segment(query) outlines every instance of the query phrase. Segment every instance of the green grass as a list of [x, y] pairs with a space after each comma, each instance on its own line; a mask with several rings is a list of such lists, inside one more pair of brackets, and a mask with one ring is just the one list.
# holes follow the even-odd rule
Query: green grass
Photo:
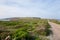
[[50, 21], [55, 23], [60, 24], [60, 21], [53, 19], [50, 20]]
[[[40, 37], [39, 36], [41, 35], [41, 36], [43, 36], [42, 39], [44, 39], [44, 36], [46, 36], [49, 35], [50, 32], [49, 32], [50, 25], [48, 24], [48, 21], [46, 19], [40, 19], [40, 18], [23, 18], [23, 19], [19, 19], [18, 21], [0, 21], [0, 29], [3, 30], [0, 32], [0, 35], [2, 35], [3, 37], [0, 36], [1, 38], [5, 38], [7, 35], [6, 35], [7, 34], [9, 33], [10, 36], [11, 36], [12, 39], [14, 39], [15, 38], [16, 40], [20, 40], [21, 39], [22, 40], [22, 39], [26, 39], [26, 40], [29, 39], [29, 40], [33, 40], [34, 39], [34, 40], [37, 40], [37, 39], [40, 40]], [[2, 34], [6, 33], [5, 36], [3, 35]], [[4, 30], [6, 30], [5, 32]], [[7, 32], [9, 32], [7, 33]], [[3, 33], [1, 34], [1, 33]], [[1, 28], [2, 28], [2, 29]], [[38, 35], [39, 35], [39, 36]]]

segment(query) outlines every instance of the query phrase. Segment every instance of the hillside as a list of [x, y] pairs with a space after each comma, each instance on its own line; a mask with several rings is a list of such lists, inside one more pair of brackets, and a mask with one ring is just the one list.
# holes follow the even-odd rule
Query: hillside
[[[31, 18], [25, 17], [27, 18], [9, 18], [9, 21], [0, 21], [0, 38], [1, 40], [4, 39], [9, 35], [11, 36], [11, 40], [15, 39], [16, 40], [34, 40], [32, 39], [37, 40], [48, 40], [47, 36], [49, 36], [50, 32], [49, 27], [50, 29], [50, 25], [49, 25], [47, 20], [45, 19], [37, 18], [35, 17]], [[15, 19], [16, 19], [16, 20], [15, 21]], [[3, 36], [3, 34], [4, 34], [4, 35]]]
[[55, 23], [60, 24], [60, 20], [58, 19], [50, 19], [50, 21]]

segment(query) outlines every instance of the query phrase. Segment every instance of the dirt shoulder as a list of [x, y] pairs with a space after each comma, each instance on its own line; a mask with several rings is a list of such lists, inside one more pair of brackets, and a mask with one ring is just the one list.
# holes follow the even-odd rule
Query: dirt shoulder
[[51, 24], [51, 29], [53, 33], [53, 39], [51, 40], [60, 40], [60, 25], [55, 23], [49, 22], [50, 26]]

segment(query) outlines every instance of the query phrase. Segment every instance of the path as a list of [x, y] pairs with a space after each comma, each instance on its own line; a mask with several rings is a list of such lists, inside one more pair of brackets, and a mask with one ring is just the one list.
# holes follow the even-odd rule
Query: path
[[52, 40], [60, 40], [60, 25], [55, 23], [49, 22], [49, 24], [50, 24], [52, 28], [51, 29], [53, 33], [53, 35]]

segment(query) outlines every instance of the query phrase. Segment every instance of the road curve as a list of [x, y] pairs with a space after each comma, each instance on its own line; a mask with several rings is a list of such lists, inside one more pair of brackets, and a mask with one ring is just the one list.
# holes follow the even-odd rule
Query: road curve
[[51, 24], [51, 29], [53, 33], [53, 35], [52, 40], [60, 40], [60, 25], [52, 22], [49, 22], [50, 26]]

